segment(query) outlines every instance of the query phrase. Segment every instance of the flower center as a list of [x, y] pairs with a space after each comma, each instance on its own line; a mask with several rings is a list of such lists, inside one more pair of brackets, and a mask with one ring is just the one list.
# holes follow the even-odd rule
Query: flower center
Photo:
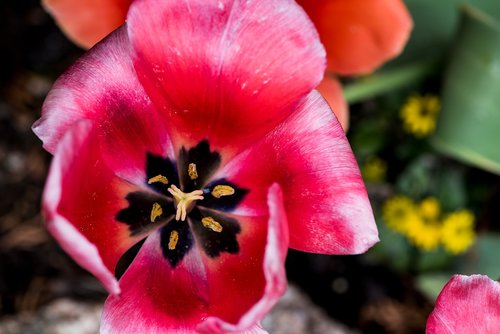
[[[195, 146], [188, 149], [184, 147], [180, 149], [176, 160], [146, 153], [145, 177], [146, 189], [141, 185], [137, 191], [128, 192], [125, 198], [129, 206], [122, 209], [114, 216], [117, 221], [129, 225], [130, 237], [143, 237], [142, 242], [153, 232], [159, 234], [162, 254], [174, 269], [194, 247], [198, 247], [210, 258], [215, 258], [224, 253], [236, 255], [239, 251], [238, 234], [242, 231], [239, 220], [231, 214], [243, 200], [248, 191], [227, 179], [218, 176], [217, 171], [221, 163], [221, 155], [215, 151], [211, 151], [207, 140], [203, 140]], [[123, 266], [128, 266], [130, 254], [135, 255], [141, 244], [127, 255]]]
[[187, 217], [187, 213], [193, 208], [195, 200], [202, 200], [204, 199], [202, 190], [197, 190], [187, 193], [185, 193], [176, 186], [171, 184], [167, 191], [173, 196], [175, 204], [176, 210], [176, 214], [175, 218], [178, 222], [178, 220], [184, 221]]

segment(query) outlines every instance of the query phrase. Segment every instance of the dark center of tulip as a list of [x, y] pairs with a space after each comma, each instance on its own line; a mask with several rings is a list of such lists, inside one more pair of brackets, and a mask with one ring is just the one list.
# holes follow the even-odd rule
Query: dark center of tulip
[[[147, 154], [145, 186], [149, 189], [130, 193], [126, 196], [129, 206], [119, 211], [116, 216], [117, 221], [128, 224], [131, 236], [146, 235], [156, 230], [161, 234], [161, 245], [163, 254], [173, 267], [177, 266], [196, 244], [211, 258], [219, 257], [222, 252], [234, 254], [239, 251], [237, 236], [241, 230], [238, 221], [230, 215], [248, 192], [224, 178], [212, 179], [221, 162], [220, 153], [211, 151], [207, 141], [202, 141], [196, 146], [188, 150], [183, 147], [180, 151], [177, 162], [151, 154]], [[123, 267], [123, 261], [129, 263], [137, 253], [144, 239], [128, 252], [118, 264]]]

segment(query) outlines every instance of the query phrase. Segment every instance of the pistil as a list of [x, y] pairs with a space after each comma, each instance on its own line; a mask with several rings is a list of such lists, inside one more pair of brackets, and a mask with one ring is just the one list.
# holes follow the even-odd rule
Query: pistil
[[202, 200], [204, 199], [202, 190], [196, 190], [189, 193], [185, 193], [180, 190], [177, 186], [172, 185], [168, 188], [168, 192], [174, 197], [176, 204], [176, 215], [174, 219], [183, 221], [186, 219], [188, 210], [189, 210], [193, 202], [197, 200]]

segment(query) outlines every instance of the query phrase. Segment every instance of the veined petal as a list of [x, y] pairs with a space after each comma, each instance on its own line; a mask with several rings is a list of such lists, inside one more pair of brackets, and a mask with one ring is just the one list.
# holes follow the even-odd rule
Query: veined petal
[[427, 334], [474, 334], [478, 333], [491, 334], [498, 333], [500, 326], [500, 283], [492, 280], [483, 275], [474, 275], [470, 276], [454, 275], [441, 292], [437, 300], [435, 308], [427, 320], [426, 331]]
[[330, 254], [352, 254], [364, 252], [378, 240], [378, 235], [367, 193], [356, 162], [343, 130], [325, 101], [316, 91], [304, 99], [294, 114], [261, 141], [242, 153], [225, 166], [221, 173], [243, 188], [251, 190], [235, 211], [236, 214], [259, 215], [266, 209], [259, 205], [258, 199], [271, 183], [278, 182], [282, 188], [290, 234], [290, 247], [303, 251]]
[[332, 109], [345, 132], [347, 132], [349, 125], [349, 110], [347, 102], [344, 98], [341, 83], [336, 79], [330, 76], [325, 76], [324, 78], [317, 88], [317, 89], [326, 100]]
[[314, 22], [327, 51], [328, 69], [343, 75], [357, 75], [371, 72], [388, 60], [398, 55], [402, 50], [408, 39], [413, 23], [410, 15], [402, 0], [298, 0]]
[[55, 19], [57, 23], [69, 38], [79, 45], [85, 48], [91, 47], [119, 26], [125, 22], [127, 10], [132, 0], [42, 0], [42, 3], [45, 8]]
[[259, 333], [266, 333], [257, 323], [284, 292], [286, 287], [284, 264], [288, 244], [287, 227], [279, 188], [276, 184], [269, 191], [268, 204], [270, 213], [263, 217], [237, 217], [242, 229], [238, 240], [240, 247], [238, 254], [224, 253], [214, 259], [209, 257], [196, 245], [176, 267], [172, 268], [163, 256], [160, 244], [160, 233], [151, 234], [135, 259], [120, 281], [122, 292], [119, 296], [110, 296], [105, 304], [101, 325], [101, 333], [194, 333], [198, 331], [205, 333], [235, 332], [244, 334]]
[[130, 189], [128, 185], [116, 177], [103, 163], [99, 156], [98, 144], [93, 136], [92, 124], [88, 121], [81, 121], [71, 128], [57, 148], [49, 173], [43, 196], [43, 209], [48, 230], [67, 252], [83, 267], [95, 275], [106, 287], [111, 293], [119, 293], [119, 288], [113, 274], [116, 265], [121, 255], [140, 238], [130, 238], [127, 225], [116, 222], [114, 216], [121, 206], [125, 206], [123, 198]]
[[225, 0], [213, 1], [199, 0], [171, 1], [153, 0], [147, 1], [137, 0], [131, 6], [127, 20], [130, 39], [133, 46], [134, 64], [140, 79], [153, 102], [168, 120], [174, 141], [192, 146], [203, 139], [208, 139], [212, 146], [218, 150], [235, 151], [271, 129], [288, 115], [297, 102], [321, 81], [325, 64], [324, 51], [312, 24], [299, 6], [293, 0]]
[[65, 72], [55, 83], [42, 108], [42, 116], [33, 126], [33, 130], [40, 138], [49, 152], [54, 153], [58, 143], [71, 126], [83, 118], [93, 121], [102, 146], [102, 151], [108, 165], [121, 176], [136, 183], [144, 182], [144, 170], [147, 152], [163, 156], [170, 152], [170, 141], [162, 122], [138, 80], [130, 60], [130, 49], [125, 27], [121, 28], [97, 45]]
[[[259, 250], [253, 250], [233, 262], [229, 257], [227, 263], [221, 263], [215, 262], [211, 263], [212, 275], [216, 275], [218, 272], [225, 271], [224, 279], [214, 278], [215, 283], [213, 300], [226, 300], [220, 303], [218, 312], [214, 312], [217, 317], [208, 317], [199, 328], [202, 332], [215, 333], [237, 332], [252, 326], [264, 317], [283, 294], [286, 288], [286, 276], [284, 266], [289, 241], [287, 221], [283, 204], [283, 197], [281, 189], [278, 184], [273, 184], [268, 191], [267, 203], [269, 210], [269, 216], [267, 236], [267, 244], [263, 259], [265, 284], [264, 293], [260, 299], [254, 303], [250, 310], [235, 322], [235, 318], [241, 310], [235, 311], [239, 308], [230, 305], [235, 303], [235, 295], [239, 301], [246, 294], [250, 296], [256, 294], [249, 291], [255, 280], [259, 279], [255, 273], [257, 268], [252, 269], [256, 264], [248, 263], [248, 259], [255, 258], [255, 253], [260, 257]], [[243, 280], [234, 280], [234, 273], [242, 273], [237, 277], [246, 278]], [[251, 238], [246, 241], [242, 239], [241, 243], [252, 243]], [[257, 228], [257, 221], [252, 224], [246, 224]], [[248, 220], [249, 218], [240, 217], [239, 220]], [[248, 232], [247, 237], [252, 234], [256, 232]], [[234, 294], [226, 292], [233, 290]], [[258, 249], [258, 244], [253, 247]]]
[[119, 281], [123, 292], [117, 296], [109, 296], [105, 303], [101, 321], [100, 333], [104, 334], [113, 333], [148, 333], [152, 334], [169, 333], [194, 333], [195, 324], [207, 314], [208, 302], [206, 295], [207, 285], [206, 274], [202, 265], [199, 252], [194, 248], [173, 270], [163, 256], [160, 244], [161, 236], [159, 231], [150, 235], [132, 263]]

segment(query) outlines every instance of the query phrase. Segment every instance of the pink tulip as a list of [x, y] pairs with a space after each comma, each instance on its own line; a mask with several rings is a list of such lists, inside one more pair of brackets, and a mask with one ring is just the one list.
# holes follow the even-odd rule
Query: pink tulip
[[54, 156], [43, 198], [43, 207], [48, 229], [61, 245], [78, 263], [96, 276], [111, 293], [105, 304], [101, 326], [102, 333], [265, 333], [258, 323], [285, 290], [284, 261], [288, 247], [309, 252], [332, 254], [357, 254], [365, 251], [378, 240], [376, 227], [365, 189], [354, 157], [342, 129], [326, 103], [313, 89], [321, 81], [325, 65], [325, 53], [312, 24], [298, 5], [292, 0], [223, 0], [219, 1], [139, 0], [131, 4], [126, 23], [94, 47], [58, 79], [43, 106], [42, 116], [32, 128]]
[[486, 276], [480, 275], [465, 276], [461, 275], [455, 275], [442, 290], [437, 300], [435, 308], [427, 320], [426, 334], [496, 334], [500, 332], [500, 283], [492, 280]]

